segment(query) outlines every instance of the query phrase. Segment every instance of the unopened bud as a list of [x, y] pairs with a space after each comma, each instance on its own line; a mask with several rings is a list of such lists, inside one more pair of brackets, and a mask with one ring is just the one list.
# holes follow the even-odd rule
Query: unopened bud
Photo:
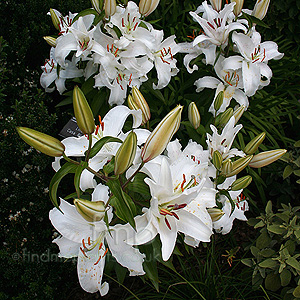
[[56, 38], [54, 38], [50, 36], [45, 36], [43, 37], [44, 39], [48, 44], [49, 45], [52, 47], [56, 47]]
[[233, 110], [232, 108], [228, 108], [226, 111], [221, 114], [218, 115], [216, 119], [216, 125], [219, 127], [224, 127], [233, 115]]
[[258, 148], [265, 138], [266, 133], [264, 132], [263, 132], [254, 138], [245, 146], [244, 151], [247, 154], [252, 154], [256, 152]]
[[216, 168], [218, 170], [220, 170], [223, 161], [222, 154], [217, 150], [213, 152], [212, 160], [213, 164]]
[[60, 30], [60, 22], [58, 17], [54, 10], [51, 7], [50, 10], [50, 14], [52, 21], [52, 22], [54, 26], [57, 30]]
[[102, 220], [105, 215], [105, 203], [102, 201], [91, 201], [84, 199], [74, 199], [74, 204], [78, 213], [87, 221], [90, 222], [94, 222]]
[[107, 18], [115, 14], [116, 10], [116, 0], [104, 0], [104, 6], [105, 14]]
[[235, 118], [235, 126], [243, 114], [245, 110], [245, 106], [243, 105], [241, 106], [240, 106], [236, 109], [234, 110], [233, 115]]
[[216, 208], [207, 208], [207, 210], [213, 222], [215, 222], [219, 220], [225, 213], [220, 209]]
[[91, 0], [92, 7], [100, 14], [102, 12], [103, 8], [103, 0]]
[[90, 134], [94, 132], [95, 128], [95, 124], [93, 114], [84, 94], [78, 86], [76, 86], [73, 91], [73, 103], [74, 113], [76, 120], [78, 126], [83, 133], [84, 134]]
[[219, 12], [220, 10], [221, 12], [222, 6], [222, 0], [210, 0], [210, 2], [212, 6], [215, 10]]
[[150, 120], [151, 116], [150, 109], [148, 104], [142, 94], [136, 86], [135, 85], [132, 89], [132, 100], [135, 104], [138, 109], [141, 109], [142, 113], [142, 120], [143, 124], [147, 123]]
[[287, 152], [287, 150], [283, 149], [276, 149], [278, 150], [274, 150], [258, 153], [258, 154], [254, 156], [249, 165], [250, 167], [255, 168], [260, 168], [270, 164], [275, 161], [277, 160]]
[[158, 5], [160, 0], [140, 0], [139, 5], [139, 11], [141, 15], [146, 16], [150, 15], [156, 8]]
[[270, 2], [270, 0], [257, 0], [257, 1], [253, 10], [252, 15], [257, 18], [261, 20], [264, 18], [267, 12]]
[[188, 110], [188, 118], [190, 122], [196, 130], [199, 128], [201, 119], [199, 111], [195, 103], [193, 102], [192, 101], [189, 105]]
[[168, 113], [152, 132], [147, 139], [141, 153], [141, 156], [144, 163], [149, 161], [162, 153], [171, 139], [175, 133], [179, 129], [181, 118], [181, 114], [183, 106], [179, 105]]
[[234, 7], [233, 13], [234, 11], [235, 16], [238, 16], [241, 12], [243, 7], [244, 1], [245, 0], [231, 0], [231, 4], [232, 2], [236, 3]]
[[220, 91], [216, 97], [214, 103], [214, 108], [217, 114], [218, 109], [219, 110], [223, 103], [224, 95], [224, 91]]
[[128, 97], [127, 101], [128, 105], [128, 107], [132, 110], [137, 110], [139, 109], [134, 101], [132, 96], [129, 94]]
[[19, 135], [25, 142], [39, 151], [47, 155], [54, 157], [59, 157], [63, 155], [65, 148], [65, 146], [57, 139], [53, 137], [35, 130], [29, 128], [23, 127], [17, 127], [17, 131]]
[[231, 160], [231, 158], [230, 160], [229, 158], [225, 160], [222, 165], [222, 174], [226, 175], [231, 173], [233, 168], [233, 164]]
[[235, 175], [241, 172], [250, 162], [253, 157], [253, 155], [248, 156], [244, 157], [238, 159], [232, 163], [232, 172], [228, 174], [226, 174], [226, 177], [230, 177]]
[[236, 180], [232, 183], [231, 188], [232, 191], [236, 191], [241, 189], [245, 189], [252, 181], [252, 177], [249, 175], [242, 177]]
[[137, 135], [132, 131], [131, 131], [126, 138], [122, 144], [119, 148], [115, 156], [115, 164], [114, 171], [115, 175], [119, 175], [123, 173], [131, 166], [136, 154], [137, 144]]

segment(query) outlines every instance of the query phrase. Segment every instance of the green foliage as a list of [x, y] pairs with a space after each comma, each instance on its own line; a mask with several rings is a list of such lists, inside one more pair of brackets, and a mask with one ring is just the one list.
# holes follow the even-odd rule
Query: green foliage
[[256, 228], [260, 228], [260, 234], [256, 240], [255, 244], [250, 247], [253, 257], [248, 259], [243, 259], [242, 262], [246, 265], [253, 268], [252, 280], [253, 286], [258, 286], [264, 282], [266, 289], [276, 292], [280, 291], [283, 299], [296, 299], [299, 287], [300, 273], [300, 263], [299, 259], [300, 255], [299, 249], [300, 239], [300, 206], [293, 207], [290, 205], [281, 204], [282, 208], [276, 213], [273, 212], [271, 200], [266, 206], [265, 213], [254, 219], [248, 221]]

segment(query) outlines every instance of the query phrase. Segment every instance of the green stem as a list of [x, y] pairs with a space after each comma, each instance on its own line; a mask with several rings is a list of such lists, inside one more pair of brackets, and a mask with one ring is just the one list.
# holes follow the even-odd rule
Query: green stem
[[145, 163], [143, 161], [140, 166], [138, 168], [128, 180], [121, 186], [122, 188], [123, 190], [133, 178], [137, 173], [141, 170]]
[[89, 134], [88, 135], [89, 144], [88, 149], [86, 153], [85, 162], [87, 162], [89, 158], [90, 153], [92, 146], [92, 136], [93, 135]]

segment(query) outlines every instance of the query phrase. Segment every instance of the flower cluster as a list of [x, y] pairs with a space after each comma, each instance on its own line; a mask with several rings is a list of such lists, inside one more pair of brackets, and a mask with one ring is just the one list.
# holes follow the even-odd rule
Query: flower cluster
[[[200, 30], [201, 34], [194, 38], [193, 42], [181, 44], [182, 48], [181, 52], [187, 53], [184, 59], [184, 63], [189, 73], [198, 70], [198, 65], [190, 66], [191, 61], [202, 54], [204, 55], [204, 64], [213, 65], [217, 77], [206, 76], [195, 81], [197, 93], [205, 88], [216, 89], [215, 97], [209, 111], [215, 115], [225, 111], [230, 103], [231, 99], [235, 99], [237, 103], [247, 108], [249, 104], [248, 97], [254, 95], [258, 89], [260, 89], [269, 84], [273, 73], [268, 65], [269, 60], [282, 58], [283, 54], [278, 52], [278, 48], [276, 43], [271, 41], [261, 42], [261, 35], [256, 31], [255, 22], [256, 18], [262, 19], [266, 12], [269, 1], [258, 1], [253, 11], [247, 10], [242, 10], [243, 5], [243, 1], [232, 0], [230, 4], [226, 4], [221, 11], [222, 1], [216, 0], [211, 0], [211, 6], [205, 1], [199, 6], [195, 12], [190, 12], [190, 14], [197, 23], [201, 26]], [[221, 100], [216, 103], [219, 95], [221, 95]]]
[[95, 9], [91, 9], [91, 13], [86, 15], [85, 13], [73, 14], [64, 17], [57, 10], [51, 9], [50, 13], [54, 24], [59, 29], [58, 38], [44, 37], [52, 47], [50, 51], [50, 59], [46, 60], [40, 80], [42, 86], [49, 92], [54, 91], [53, 81], [61, 94], [66, 90], [65, 83], [66, 79], [72, 79], [83, 76], [85, 80], [93, 76], [95, 83], [94, 88], [106, 87], [110, 90], [109, 105], [122, 104], [125, 99], [128, 87], [139, 86], [148, 79], [147, 75], [155, 66], [158, 79], [152, 88], [159, 89], [166, 87], [172, 76], [177, 75], [178, 70], [174, 56], [181, 48], [176, 44], [174, 35], [164, 39], [164, 31], [154, 29], [152, 25], [143, 19], [138, 6], [130, 0], [125, 8], [120, 5], [116, 7], [113, 15], [107, 18]]

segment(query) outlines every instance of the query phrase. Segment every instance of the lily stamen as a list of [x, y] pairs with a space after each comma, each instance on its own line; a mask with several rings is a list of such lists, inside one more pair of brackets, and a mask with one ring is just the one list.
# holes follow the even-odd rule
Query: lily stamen
[[171, 227], [169, 221], [168, 222], [167, 218], [165, 218], [165, 222], [168, 228], [171, 230]]

